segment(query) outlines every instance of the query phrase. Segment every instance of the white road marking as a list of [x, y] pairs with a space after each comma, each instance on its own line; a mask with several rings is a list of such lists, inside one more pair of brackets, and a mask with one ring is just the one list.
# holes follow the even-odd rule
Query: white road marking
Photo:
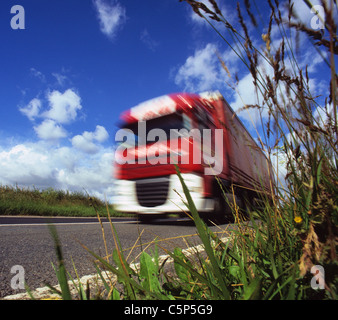
[[[45, 226], [49, 224], [54, 224], [55, 226], [62, 225], [84, 225], [97, 224], [101, 224], [98, 222], [88, 222], [76, 223], [78, 222], [70, 223], [57, 223], [50, 222], [52, 223], [40, 223], [22, 224], [0, 224], [0, 227], [4, 227], [11, 226], [9, 227], [27, 226]], [[113, 224], [132, 223], [130, 222], [134, 223], [137, 221], [121, 221], [117, 222], [113, 222]], [[102, 222], [102, 224], [107, 224], [110, 222]]]
[[[51, 222], [39, 223], [32, 223], [26, 224], [22, 223], [14, 224], [0, 224], [0, 227], [9, 227], [28, 226], [45, 226], [49, 224], [60, 225], [85, 225], [96, 224], [100, 224], [100, 222], [99, 221], [95, 222], [62, 222], [62, 223], [50, 221]], [[115, 224], [128, 224], [139, 223], [139, 221], [137, 220], [128, 220], [124, 221], [112, 221], [114, 225]], [[187, 221], [182, 219], [178, 219], [176, 220], [172, 220], [172, 222], [176, 222]], [[111, 223], [108, 221], [104, 221], [106, 222], [102, 222], [102, 224], [107, 224]]]

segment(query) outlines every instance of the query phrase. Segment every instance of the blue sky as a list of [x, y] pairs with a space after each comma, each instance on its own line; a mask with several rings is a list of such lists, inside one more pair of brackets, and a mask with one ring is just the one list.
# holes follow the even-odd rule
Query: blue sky
[[[105, 192], [108, 198], [113, 192], [112, 177], [113, 147], [117, 121], [121, 112], [141, 102], [164, 94], [183, 91], [198, 92], [208, 90], [219, 90], [237, 111], [245, 103], [253, 103], [253, 92], [250, 88], [252, 81], [247, 70], [243, 69], [235, 55], [206, 23], [193, 13], [189, 5], [176, 0], [19, 0], [15, 2], [8, 0], [0, 0], [0, 38], [2, 45], [0, 56], [1, 71], [0, 76], [0, 183], [42, 188], [51, 187], [78, 190], [84, 188], [95, 195], [102, 196]], [[301, 52], [304, 64], [309, 64], [313, 71], [310, 75], [319, 94], [327, 84], [320, 77], [322, 61], [314, 51], [308, 49]], [[216, 52], [224, 59], [231, 73], [239, 75], [238, 91], [241, 98], [224, 82], [227, 76], [218, 60]], [[15, 15], [10, 12], [15, 3], [24, 7], [25, 29], [12, 30], [10, 22]], [[234, 23], [236, 2], [223, 0], [218, 3], [227, 18]], [[309, 23], [314, 14], [296, 2], [296, 6], [305, 23]], [[255, 123], [255, 114], [241, 116], [244, 122], [253, 117]], [[264, 6], [260, 8], [262, 16], [268, 11]]]

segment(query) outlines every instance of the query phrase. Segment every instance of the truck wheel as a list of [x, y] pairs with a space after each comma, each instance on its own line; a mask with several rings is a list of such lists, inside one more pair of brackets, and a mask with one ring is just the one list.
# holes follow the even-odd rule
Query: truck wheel
[[227, 192], [229, 185], [229, 181], [223, 180], [221, 180], [222, 187], [220, 187], [220, 182], [215, 180], [214, 182], [213, 189], [214, 199], [215, 203], [213, 215], [216, 219], [212, 219], [218, 222], [216, 223], [231, 223], [235, 220], [234, 219], [233, 215], [229, 206], [229, 200], [228, 202], [229, 195]]
[[154, 218], [152, 217], [154, 216], [143, 214], [145, 215], [139, 214], [138, 217], [139, 222], [144, 223], [151, 223]]
[[214, 198], [214, 204], [215, 202], [213, 217], [212, 221], [213, 221], [218, 224], [222, 224], [228, 222], [229, 222], [229, 211], [227, 207], [227, 205], [223, 197], [224, 196], [219, 195], [218, 196]]

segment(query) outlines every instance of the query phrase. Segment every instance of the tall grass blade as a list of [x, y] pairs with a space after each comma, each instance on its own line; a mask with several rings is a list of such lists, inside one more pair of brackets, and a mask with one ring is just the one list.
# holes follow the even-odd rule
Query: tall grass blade
[[215, 276], [220, 286], [220, 290], [222, 291], [223, 297], [218, 297], [230, 300], [230, 295], [228, 290], [224, 281], [224, 276], [222, 273], [217, 260], [214, 254], [213, 249], [211, 245], [209, 231], [207, 227], [200, 217], [198, 213], [195, 205], [192, 199], [189, 191], [182, 177], [177, 165], [175, 165], [176, 171], [183, 189], [185, 195], [188, 203], [188, 208], [191, 213], [199, 235], [205, 248], [205, 250], [210, 260], [213, 270]]
[[57, 231], [54, 225], [50, 224], [48, 224], [49, 229], [54, 242], [57, 258], [58, 264], [58, 268], [55, 268], [56, 273], [57, 277], [61, 290], [61, 295], [63, 300], [72, 300], [72, 298], [69, 287], [68, 282], [66, 269], [64, 263], [62, 250]]

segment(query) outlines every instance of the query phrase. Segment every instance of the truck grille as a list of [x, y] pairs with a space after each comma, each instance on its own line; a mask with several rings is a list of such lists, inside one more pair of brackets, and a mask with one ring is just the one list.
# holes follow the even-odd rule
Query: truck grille
[[144, 179], [136, 180], [136, 190], [138, 201], [141, 206], [148, 207], [153, 207], [158, 206], [164, 204], [167, 199], [169, 186], [169, 177], [159, 177], [161, 178]]

